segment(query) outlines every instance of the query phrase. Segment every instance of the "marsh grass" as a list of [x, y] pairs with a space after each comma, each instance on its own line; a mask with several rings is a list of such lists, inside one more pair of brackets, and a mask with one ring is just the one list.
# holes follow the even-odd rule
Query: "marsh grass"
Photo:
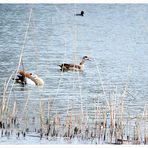
[[[32, 131], [30, 126], [31, 124], [31, 120], [29, 116], [28, 108], [30, 107], [28, 102], [29, 102], [27, 97], [22, 113], [18, 114], [20, 111], [17, 107], [17, 101], [15, 98], [11, 109], [9, 105], [9, 110], [3, 110], [6, 103], [6, 99], [8, 94], [6, 96], [6, 89], [1, 101], [1, 102], [1, 114], [0, 118], [1, 138], [5, 136], [10, 137], [16, 135], [16, 138], [19, 140], [21, 136], [24, 137], [29, 138], [30, 134], [37, 134], [40, 139], [45, 138], [49, 140], [60, 138], [64, 138], [67, 142], [71, 143], [72, 140], [76, 138], [80, 141], [83, 141], [83, 143], [87, 143], [87, 141], [97, 144], [107, 143], [112, 144], [147, 144], [147, 138], [148, 140], [147, 133], [147, 108], [145, 105], [142, 115], [138, 115], [132, 120], [129, 114], [126, 118], [126, 112], [124, 108], [123, 94], [118, 105], [111, 99], [109, 103], [109, 109], [107, 104], [103, 106], [97, 106], [94, 110], [94, 117], [93, 122], [88, 120], [88, 117], [83, 115], [83, 122], [82, 119], [81, 109], [78, 114], [74, 114], [73, 110], [67, 112], [67, 115], [64, 121], [59, 113], [52, 116], [50, 115], [52, 111], [52, 102], [49, 98], [47, 107], [41, 97], [39, 104], [38, 116], [36, 121], [39, 121], [39, 126], [33, 128], [37, 130]], [[46, 106], [48, 111], [48, 115], [45, 114]], [[142, 131], [144, 132], [142, 137]], [[141, 128], [144, 127], [144, 129]], [[132, 121], [132, 126], [131, 124]]]

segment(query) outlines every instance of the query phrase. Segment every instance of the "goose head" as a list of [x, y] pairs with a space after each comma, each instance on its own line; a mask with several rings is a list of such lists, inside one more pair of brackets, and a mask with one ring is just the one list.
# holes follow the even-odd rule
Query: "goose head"
[[82, 59], [86, 61], [89, 60], [90, 62], [90, 58], [88, 56], [84, 56]]
[[89, 60], [90, 62], [90, 58], [88, 56], [84, 56], [81, 61], [80, 64], [82, 66], [84, 66], [85, 61]]

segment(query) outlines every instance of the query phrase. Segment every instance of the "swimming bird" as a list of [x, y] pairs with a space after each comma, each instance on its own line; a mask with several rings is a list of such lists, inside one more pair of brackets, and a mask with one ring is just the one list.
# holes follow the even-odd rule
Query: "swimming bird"
[[22, 70], [19, 70], [18, 73], [17, 78], [15, 79], [17, 83], [20, 83], [24, 85], [25, 84], [40, 85], [44, 85], [44, 81], [40, 78], [38, 77], [40, 76], [34, 75], [31, 73], [26, 72]]
[[86, 61], [91, 59], [87, 57], [89, 56], [84, 56], [80, 62], [80, 64], [70, 64], [64, 63], [60, 65], [58, 66], [60, 66], [62, 71], [66, 71], [70, 70], [77, 71], [83, 71], [84, 67], [85, 60]]
[[84, 16], [84, 11], [80, 11], [82, 12], [79, 14], [74, 14], [77, 16]]

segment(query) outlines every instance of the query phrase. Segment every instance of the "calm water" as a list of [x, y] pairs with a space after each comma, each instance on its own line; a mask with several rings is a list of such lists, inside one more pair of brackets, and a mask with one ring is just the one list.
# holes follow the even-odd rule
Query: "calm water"
[[[28, 34], [24, 49], [23, 58], [25, 69], [30, 72], [38, 74], [45, 82], [44, 87], [28, 86], [22, 87], [19, 85], [15, 84], [14, 91], [11, 98], [10, 105], [14, 100], [14, 94], [18, 104], [18, 110], [21, 110], [25, 103], [27, 98], [29, 99], [29, 115], [38, 114], [39, 102], [44, 99], [45, 103], [45, 109], [47, 112], [47, 101], [50, 100], [53, 104], [52, 111], [52, 115], [59, 114], [64, 118], [67, 112], [71, 110], [76, 114], [80, 112], [82, 106], [84, 111], [88, 113], [88, 116], [91, 121], [93, 109], [98, 105], [104, 105], [109, 98], [110, 94], [116, 93], [117, 97], [115, 101], [119, 103], [119, 97], [128, 78], [128, 91], [130, 92], [124, 100], [127, 111], [134, 115], [143, 111], [144, 105], [148, 103], [148, 80], [147, 76], [148, 70], [148, 13], [148, 5], [129, 5], [125, 4], [119, 5], [87, 4], [79, 5], [69, 4], [23, 5], [11, 5], [1, 4], [0, 7], [0, 91], [2, 92], [4, 82], [12, 73], [16, 68], [18, 64], [21, 49], [23, 45], [24, 37], [27, 27], [30, 9], [33, 8], [32, 16]], [[59, 69], [58, 65], [64, 62], [71, 63], [79, 63], [81, 58], [86, 54], [95, 60], [86, 62], [84, 73], [74, 72], [62, 73]], [[79, 12], [84, 9], [85, 15], [84, 17], [77, 17], [73, 15]], [[102, 82], [103, 84], [106, 95], [103, 94]], [[127, 72], [129, 68], [131, 72]]]

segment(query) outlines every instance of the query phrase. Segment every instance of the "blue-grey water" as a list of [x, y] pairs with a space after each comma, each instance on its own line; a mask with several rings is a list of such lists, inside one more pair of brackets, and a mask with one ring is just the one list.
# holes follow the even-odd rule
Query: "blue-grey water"
[[[10, 106], [14, 101], [14, 97], [17, 101], [18, 114], [22, 114], [20, 112], [24, 106], [27, 98], [28, 100], [28, 113], [31, 117], [34, 114], [38, 115], [40, 101], [43, 100], [45, 111], [47, 114], [47, 101], [50, 100], [53, 105], [51, 109], [51, 115], [54, 116], [57, 114], [64, 118], [68, 112], [72, 110], [74, 114], [79, 114], [83, 107], [83, 111], [87, 114], [89, 119], [92, 120], [92, 114], [96, 106], [100, 105], [105, 105], [112, 95], [112, 100], [118, 103], [125, 84], [128, 83], [128, 91], [127, 96], [124, 100], [127, 114], [128, 113], [134, 116], [143, 111], [144, 105], [148, 103], [148, 79], [147, 75], [148, 71], [148, 4], [36, 4], [32, 5], [24, 4], [1, 4], [0, 7], [0, 90], [2, 95], [4, 82], [9, 78], [12, 73], [17, 67], [21, 50], [24, 45], [23, 62], [26, 71], [38, 74], [45, 82], [44, 87], [28, 86], [23, 87], [17, 84], [14, 85], [10, 101]], [[93, 60], [85, 62], [85, 68], [83, 73], [75, 72], [60, 72], [58, 65], [64, 62], [71, 63], [79, 63], [81, 59], [85, 55], [90, 56]], [[29, 14], [32, 7], [32, 14], [29, 29], [25, 43], [24, 42], [24, 38], [28, 23]], [[75, 13], [79, 13], [82, 9], [85, 12], [84, 17], [74, 15]]]

